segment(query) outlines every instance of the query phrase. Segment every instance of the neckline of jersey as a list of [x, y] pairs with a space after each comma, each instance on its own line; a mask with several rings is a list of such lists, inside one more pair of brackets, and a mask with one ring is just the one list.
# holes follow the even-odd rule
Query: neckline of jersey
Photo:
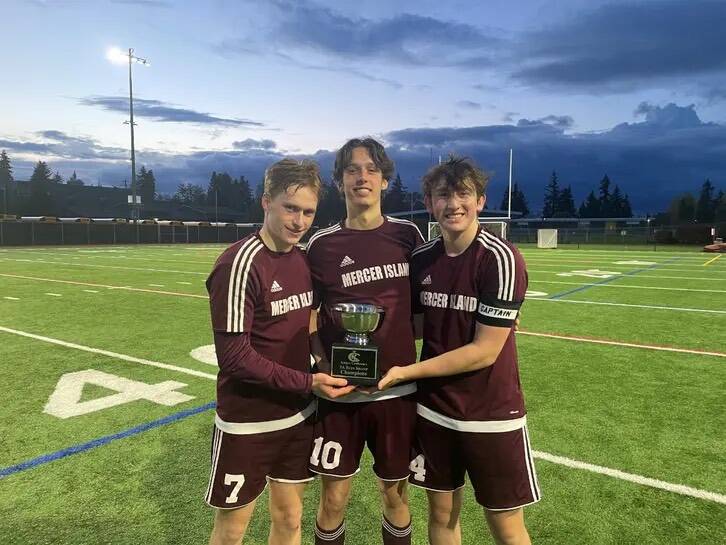
[[482, 231], [482, 227], [479, 226], [477, 233], [469, 245], [460, 253], [454, 256], [447, 255], [445, 244], [443, 239], [443, 235], [439, 236], [441, 243], [442, 253], [447, 259], [454, 260], [461, 257], [470, 252], [474, 245], [474, 244], [478, 239]]
[[295, 244], [288, 252], [280, 252], [273, 250], [267, 246], [263, 240], [260, 235], [260, 230], [258, 229], [253, 235], [261, 242], [266, 253], [273, 257], [279, 258], [287, 256], [292, 255], [296, 247]]
[[388, 219], [386, 215], [382, 215], [384, 221], [378, 226], [372, 229], [356, 229], [350, 228], [346, 226], [346, 219], [348, 218], [343, 218], [339, 224], [342, 230], [349, 231], [355, 233], [372, 233], [377, 231], [381, 229], [388, 223]]

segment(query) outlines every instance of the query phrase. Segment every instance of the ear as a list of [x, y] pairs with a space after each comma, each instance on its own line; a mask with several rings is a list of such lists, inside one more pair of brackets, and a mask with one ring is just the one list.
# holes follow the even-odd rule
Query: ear
[[264, 193], [261, 199], [261, 204], [264, 211], [266, 213], [268, 212], [271, 202], [269, 195], [265, 194]]
[[387, 179], [383, 179], [382, 182], [382, 190], [386, 190], [388, 188], [389, 182]]
[[477, 211], [480, 212], [482, 211], [485, 205], [486, 201], [486, 195], [482, 195], [479, 199], [477, 203]]

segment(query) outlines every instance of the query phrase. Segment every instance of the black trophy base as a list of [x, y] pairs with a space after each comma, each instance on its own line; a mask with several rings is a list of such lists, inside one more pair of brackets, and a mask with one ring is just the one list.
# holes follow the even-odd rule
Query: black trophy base
[[331, 369], [331, 376], [345, 378], [349, 384], [355, 385], [366, 386], [376, 385], [379, 381], [378, 366], [378, 347], [371, 345], [359, 346], [346, 343], [334, 343], [332, 346]]

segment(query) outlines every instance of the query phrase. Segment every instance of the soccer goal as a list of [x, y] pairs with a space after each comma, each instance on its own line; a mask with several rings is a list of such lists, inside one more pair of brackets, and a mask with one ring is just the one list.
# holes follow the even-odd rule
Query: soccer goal
[[[507, 221], [492, 221], [487, 218], [480, 218], [479, 222], [481, 226], [497, 236], [506, 239], [507, 231]], [[438, 222], [429, 222], [428, 227], [428, 240], [431, 240], [437, 237], [442, 233]]]
[[537, 234], [537, 248], [557, 248], [558, 238], [558, 229], [538, 229]]

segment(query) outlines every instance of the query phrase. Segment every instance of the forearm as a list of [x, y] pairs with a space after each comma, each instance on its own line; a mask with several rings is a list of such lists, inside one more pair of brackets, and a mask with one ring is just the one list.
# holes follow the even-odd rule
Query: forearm
[[406, 380], [415, 380], [440, 376], [449, 376], [477, 370], [492, 365], [496, 360], [498, 353], [494, 354], [493, 350], [488, 352], [472, 342], [459, 348], [429, 359], [407, 366], [403, 368]]
[[216, 350], [220, 369], [245, 382], [262, 385], [271, 389], [280, 390], [303, 394], [311, 392], [312, 378], [311, 374], [286, 367], [259, 354], [251, 345], [247, 334], [229, 334], [214, 332]]

